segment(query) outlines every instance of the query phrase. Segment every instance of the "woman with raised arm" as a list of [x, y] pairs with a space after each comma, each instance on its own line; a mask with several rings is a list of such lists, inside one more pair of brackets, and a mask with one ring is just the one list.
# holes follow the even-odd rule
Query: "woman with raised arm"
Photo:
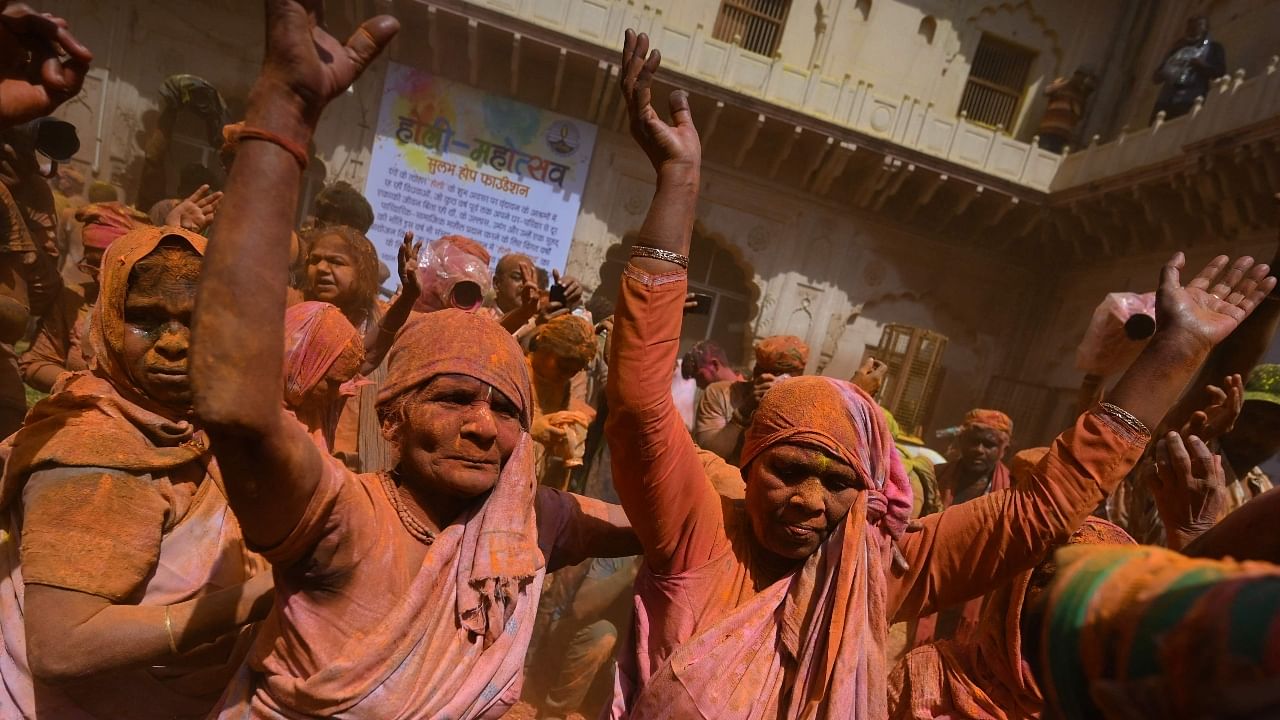
[[388, 377], [378, 393], [378, 412], [387, 436], [400, 450], [393, 471], [355, 476], [323, 453], [282, 407], [284, 327], [290, 227], [307, 146], [324, 106], [350, 84], [396, 33], [399, 24], [387, 15], [367, 20], [344, 47], [322, 30], [320, 0], [266, 0], [267, 38], [264, 65], [250, 95], [242, 144], [228, 182], [194, 316], [193, 381], [197, 414], [208, 424], [215, 455], [223, 467], [229, 500], [250, 544], [271, 561], [276, 582], [275, 604], [247, 662], [224, 697], [219, 718], [497, 718], [519, 698], [525, 655], [545, 573], [593, 555], [626, 556], [640, 550], [620, 508], [535, 486], [530, 426], [533, 398], [527, 366], [515, 340], [494, 321], [454, 309], [419, 315], [407, 323], [388, 356]]
[[145, 226], [114, 240], [102, 260], [100, 296], [90, 319], [91, 370], [62, 375], [50, 396], [34, 406], [23, 429], [0, 445], [5, 464], [0, 493], [0, 526], [8, 532], [0, 547], [0, 717], [63, 720], [162, 718], [200, 719], [207, 716], [248, 651], [253, 621], [263, 618], [271, 602], [271, 578], [262, 559], [249, 553], [229, 505], [205, 434], [192, 417], [188, 375], [189, 328], [206, 239], [182, 229]]
[[634, 136], [657, 170], [657, 189], [623, 278], [614, 326], [607, 427], [617, 491], [643, 545], [645, 562], [636, 584], [636, 625], [620, 659], [613, 716], [636, 718], [879, 718], [888, 715], [884, 642], [889, 621], [918, 616], [981, 594], [1037, 564], [1048, 548], [1064, 542], [1137, 460], [1149, 438], [1148, 429], [1168, 410], [1209, 350], [1232, 330], [1275, 284], [1264, 266], [1218, 258], [1185, 287], [1180, 284], [1181, 253], [1164, 268], [1159, 295], [1160, 330], [1105, 403], [1088, 411], [1053, 444], [1028, 486], [997, 492], [922, 519], [914, 532], [904, 534], [911, 505], [909, 485], [880, 411], [869, 396], [848, 383], [821, 377], [799, 377], [777, 383], [763, 398], [747, 431], [740, 465], [746, 484], [745, 501], [724, 500], [713, 491], [670, 397], [668, 372], [678, 353], [690, 239], [699, 188], [700, 146], [684, 92], [672, 93], [674, 126], [662, 120], [650, 104], [650, 84], [661, 60], [646, 36], [627, 31], [620, 77]]

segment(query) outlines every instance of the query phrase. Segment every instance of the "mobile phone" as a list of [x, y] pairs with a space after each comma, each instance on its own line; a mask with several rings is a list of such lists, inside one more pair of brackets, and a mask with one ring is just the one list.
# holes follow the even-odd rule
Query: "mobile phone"
[[690, 293], [690, 299], [697, 304], [686, 309], [684, 314], [695, 315], [709, 315], [711, 311], [714, 298], [711, 294], [697, 293]]
[[549, 292], [549, 300], [554, 303], [559, 303], [564, 304], [566, 301], [566, 290], [564, 286], [558, 283], [551, 285]]

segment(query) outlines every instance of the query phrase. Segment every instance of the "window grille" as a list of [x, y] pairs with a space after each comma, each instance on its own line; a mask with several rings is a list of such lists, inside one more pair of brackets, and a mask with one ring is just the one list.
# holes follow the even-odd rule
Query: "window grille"
[[912, 434], [919, 435], [930, 418], [943, 371], [942, 359], [947, 343], [947, 338], [935, 332], [905, 325], [890, 324], [885, 327], [875, 356], [889, 366], [884, 388], [881, 393], [882, 404], [892, 413], [903, 429]]
[[737, 42], [745, 50], [772, 58], [778, 47], [789, 10], [790, 0], [722, 0], [718, 16], [713, 31], [713, 38], [728, 42]]
[[974, 56], [959, 108], [973, 122], [992, 127], [1012, 128], [1024, 95], [1031, 66], [1035, 59], [1034, 52], [988, 34], [983, 34]]

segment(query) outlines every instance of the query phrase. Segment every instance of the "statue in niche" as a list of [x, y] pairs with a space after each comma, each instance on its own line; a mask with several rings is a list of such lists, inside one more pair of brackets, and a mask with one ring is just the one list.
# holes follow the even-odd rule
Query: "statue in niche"
[[846, 316], [842, 313], [832, 313], [828, 324], [826, 336], [821, 349], [816, 373], [821, 374], [832, 360], [836, 352], [839, 342], [852, 318]]
[[1226, 74], [1225, 50], [1221, 44], [1210, 39], [1208, 16], [1198, 15], [1187, 19], [1185, 34], [1171, 49], [1153, 75], [1153, 82], [1163, 85], [1152, 113], [1152, 122], [1159, 112], [1164, 112], [1166, 120], [1184, 115], [1192, 109], [1197, 98], [1207, 98], [1210, 82]]
[[784, 334], [796, 336], [806, 340], [813, 321], [813, 313], [811, 307], [813, 299], [808, 293], [801, 297], [799, 306], [792, 312], [788, 320]]
[[1079, 68], [1068, 78], [1057, 78], [1045, 90], [1048, 101], [1037, 132], [1039, 136], [1039, 147], [1060, 154], [1073, 140], [1078, 125], [1083, 117], [1085, 105], [1096, 84], [1096, 75], [1086, 68]]

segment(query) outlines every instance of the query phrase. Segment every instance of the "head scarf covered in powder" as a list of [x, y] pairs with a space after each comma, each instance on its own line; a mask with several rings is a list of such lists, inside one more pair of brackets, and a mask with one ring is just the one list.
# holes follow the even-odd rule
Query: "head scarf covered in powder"
[[492, 320], [452, 308], [413, 317], [399, 334], [388, 355], [388, 375], [377, 396], [380, 410], [404, 394], [415, 391], [439, 375], [457, 374], [475, 378], [502, 393], [518, 408], [524, 433], [502, 468], [496, 485], [466, 522], [458, 570], [457, 613], [462, 626], [492, 642], [503, 633], [527, 582], [546, 564], [538, 545], [534, 512], [536, 481], [532, 440], [528, 433], [533, 405], [531, 381], [522, 350], [511, 334]]
[[584, 367], [594, 359], [597, 349], [594, 330], [590, 323], [584, 319], [575, 315], [563, 315], [549, 321], [538, 328], [533, 339], [533, 348], [539, 350], [547, 350], [560, 357], [578, 360]]
[[[125, 305], [131, 271], [137, 263], [157, 249], [165, 240], [176, 241], [197, 255], [203, 257], [207, 243], [205, 238], [195, 233], [174, 227], [143, 226], [131, 231], [112, 243], [104, 256], [101, 266], [99, 298], [91, 315], [89, 345], [92, 352], [91, 369], [95, 374], [109, 381], [122, 395], [144, 407], [155, 408], [132, 378], [123, 357], [125, 329]], [[199, 278], [191, 277], [193, 284]]]
[[357, 353], [363, 358], [363, 339], [337, 307], [325, 302], [309, 301], [288, 307], [285, 318], [285, 403], [293, 408], [299, 406], [309, 391], [323, 380], [336, 360], [345, 352]]
[[991, 429], [1004, 434], [1007, 439], [1012, 436], [1013, 423], [1008, 415], [1000, 411], [987, 409], [973, 409], [966, 414], [962, 425], [962, 429], [979, 428]]
[[873, 526], [882, 524], [889, 535], [897, 539], [905, 529], [911, 508], [911, 488], [883, 413], [872, 398], [852, 383], [824, 377], [797, 377], [778, 383], [762, 399], [747, 432], [741, 457], [741, 467], [745, 468], [766, 449], [779, 444], [803, 445], [822, 451], [852, 467], [864, 485], [868, 496], [867, 523]]
[[785, 717], [818, 717], [821, 708], [828, 708], [833, 718], [882, 717], [886, 703], [885, 668], [887, 574], [894, 542], [905, 530], [912, 507], [912, 489], [881, 410], [866, 393], [849, 382], [813, 376], [792, 378], [776, 384], [762, 399], [747, 433], [741, 459], [744, 468], [768, 449], [779, 444], [802, 445], [819, 450], [853, 467], [864, 486], [848, 515], [789, 581], [785, 598], [775, 619], [777, 638], [795, 663], [795, 686], [786, 700]]
[[788, 335], [784, 336], [773, 336], [762, 339], [755, 347], [756, 371], [777, 375], [782, 374], [800, 375], [804, 373], [809, 356], [809, 347], [799, 337]]
[[52, 394], [32, 407], [23, 429], [0, 445], [0, 455], [7, 455], [0, 498], [0, 510], [19, 497], [27, 476], [42, 468], [58, 466], [104, 467], [134, 473], [161, 473], [209, 455], [207, 443], [197, 440], [195, 427], [187, 420], [171, 418], [172, 412], [150, 401], [131, 376], [123, 359], [124, 311], [130, 275], [135, 265], [158, 247], [162, 241], [173, 239], [183, 243], [197, 255], [203, 257], [207, 241], [201, 236], [178, 228], [143, 226], [113, 242], [103, 259], [100, 279], [101, 293], [91, 317], [89, 344], [93, 352], [90, 371], [65, 375]]
[[106, 250], [113, 242], [136, 228], [151, 224], [147, 215], [133, 208], [118, 202], [108, 202], [91, 204], [83, 207], [76, 212], [75, 219], [83, 224], [82, 236], [84, 247]]

